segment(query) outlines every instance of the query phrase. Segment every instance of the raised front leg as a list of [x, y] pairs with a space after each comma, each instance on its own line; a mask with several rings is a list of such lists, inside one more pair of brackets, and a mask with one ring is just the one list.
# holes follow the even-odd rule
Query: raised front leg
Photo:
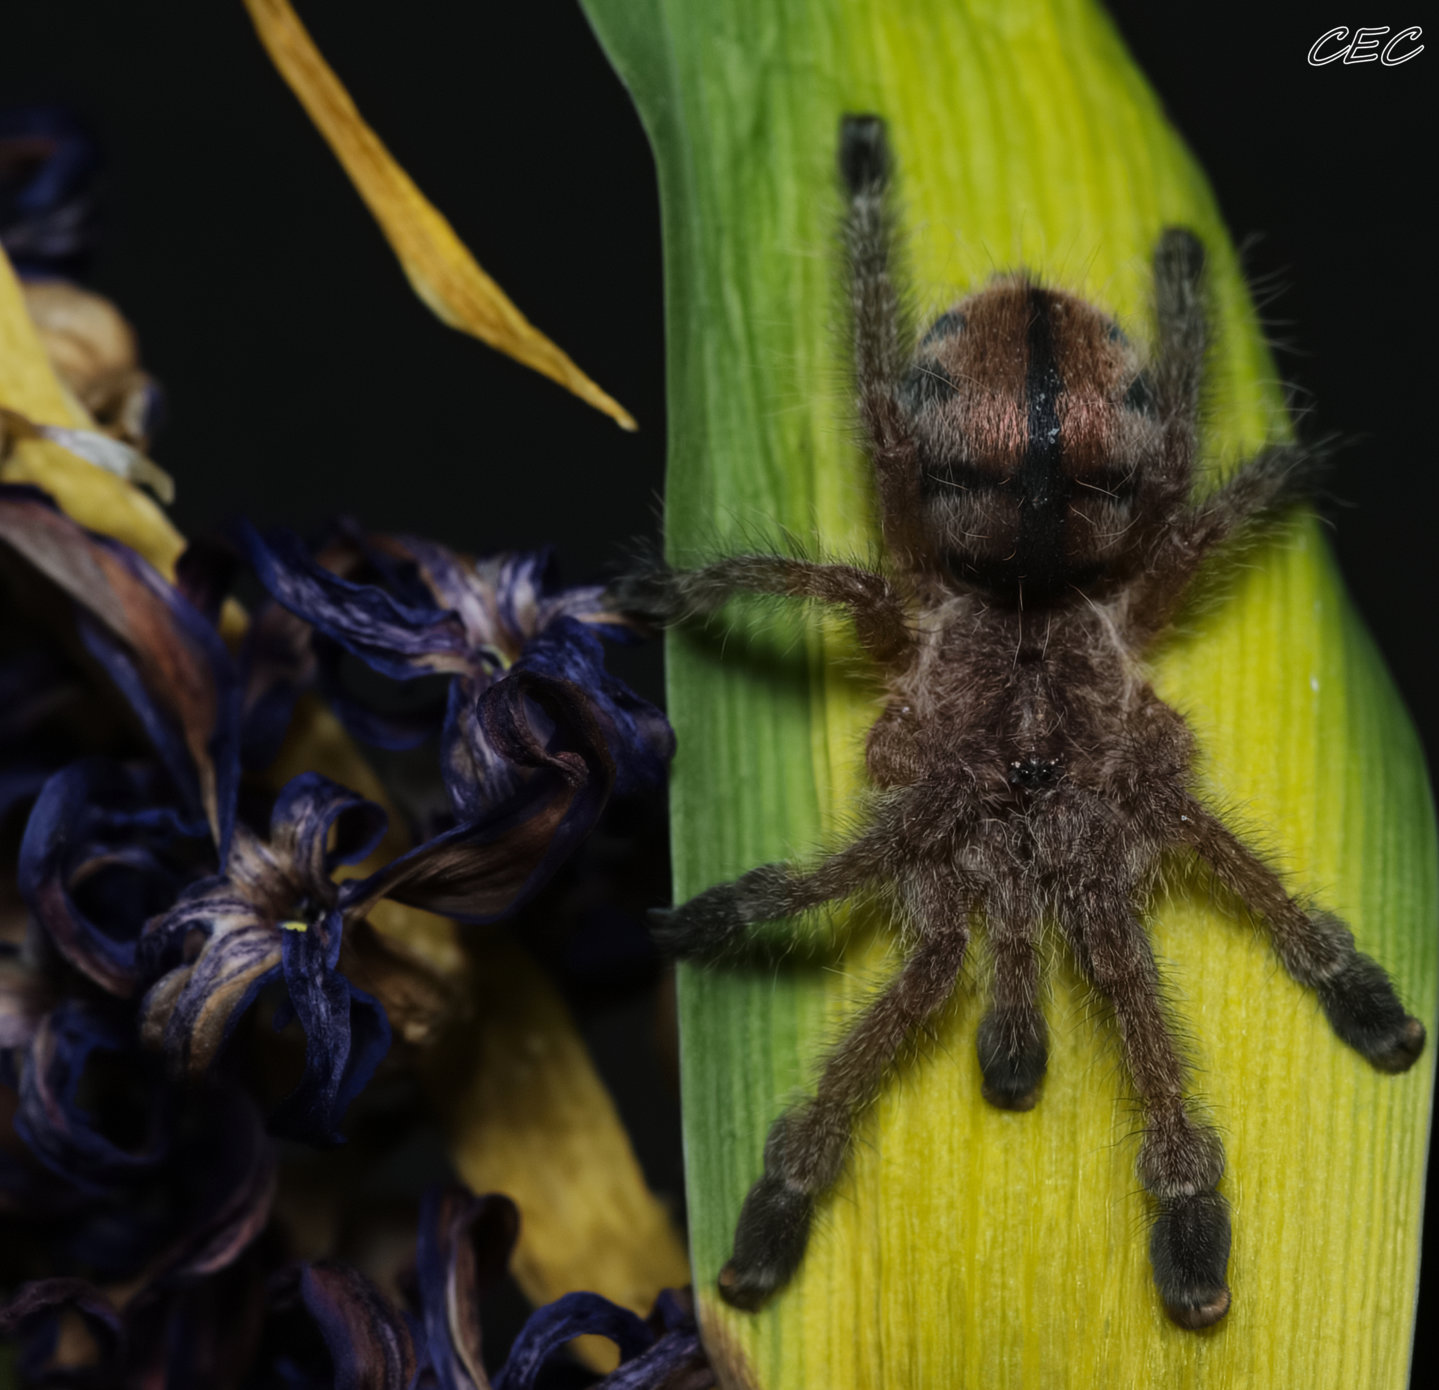
[[931, 880], [918, 907], [926, 919], [916, 924], [922, 939], [887, 988], [865, 1009], [827, 1059], [815, 1095], [782, 1114], [772, 1127], [765, 1146], [764, 1173], [746, 1196], [736, 1228], [733, 1255], [719, 1276], [718, 1289], [728, 1303], [747, 1310], [756, 1309], [793, 1277], [804, 1255], [816, 1201], [837, 1182], [848, 1154], [856, 1115], [877, 1095], [885, 1075], [906, 1043], [946, 1003], [955, 988], [968, 940], [968, 894], [957, 880]]
[[1165, 433], [1169, 467], [1184, 474], [1175, 480], [1186, 484], [1193, 457], [1200, 387], [1209, 337], [1204, 247], [1197, 236], [1185, 227], [1170, 227], [1163, 230], [1154, 252], [1153, 271], [1157, 338], [1150, 375], [1155, 409]]
[[674, 625], [690, 618], [716, 612], [734, 596], [745, 593], [774, 595], [812, 600], [847, 608], [854, 621], [861, 644], [880, 662], [891, 663], [904, 659], [914, 639], [901, 596], [884, 576], [852, 565], [818, 562], [775, 555], [751, 554], [730, 557], [693, 569], [674, 569], [660, 560], [634, 568], [609, 588], [610, 601], [622, 611], [660, 625]]
[[886, 542], [892, 552], [903, 557], [917, 556], [924, 548], [917, 527], [919, 515], [919, 470], [900, 395], [902, 379], [912, 360], [913, 345], [894, 278], [895, 240], [894, 220], [889, 201], [892, 162], [884, 122], [873, 115], [849, 115], [840, 121], [839, 168], [847, 202], [844, 226], [855, 377], [860, 417], [870, 441]]
[[1288, 894], [1275, 874], [1215, 817], [1192, 801], [1181, 824], [1184, 839], [1213, 869], [1224, 886], [1270, 926], [1276, 953], [1293, 979], [1314, 990], [1335, 1033], [1382, 1072], [1405, 1072], [1421, 1056], [1427, 1033], [1421, 1021], [1406, 1012], [1384, 968], [1357, 950], [1351, 930], [1339, 917], [1325, 911], [1307, 911]]
[[1200, 393], [1209, 334], [1204, 248], [1196, 236], [1186, 228], [1172, 227], [1163, 231], [1154, 255], [1156, 342], [1150, 365], [1134, 389], [1160, 427], [1159, 455], [1139, 474], [1140, 510], [1152, 532], [1152, 549], [1128, 596], [1129, 640], [1141, 647], [1170, 624], [1176, 607], [1203, 561], [1218, 545], [1235, 538], [1257, 540], [1289, 509], [1311, 494], [1317, 470], [1317, 454], [1288, 445], [1268, 446], [1232, 473], [1218, 488], [1197, 500], [1192, 498]]

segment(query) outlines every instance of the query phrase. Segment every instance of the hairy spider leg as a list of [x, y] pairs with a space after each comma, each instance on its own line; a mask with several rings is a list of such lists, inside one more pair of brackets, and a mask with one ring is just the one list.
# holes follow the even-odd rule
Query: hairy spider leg
[[1357, 949], [1351, 929], [1337, 916], [1324, 911], [1308, 912], [1285, 891], [1277, 876], [1208, 811], [1191, 800], [1182, 823], [1186, 841], [1213, 869], [1225, 888], [1269, 923], [1276, 952], [1293, 980], [1314, 990], [1335, 1033], [1379, 1070], [1394, 1073], [1406, 1071], [1422, 1053], [1427, 1033], [1421, 1021], [1405, 1011], [1385, 970]]
[[659, 559], [632, 570], [610, 587], [608, 600], [621, 610], [665, 626], [719, 611], [734, 596], [744, 593], [763, 594], [812, 600], [845, 607], [854, 621], [860, 642], [877, 661], [894, 664], [906, 658], [914, 641], [901, 596], [884, 576], [851, 564], [821, 562], [775, 555], [749, 554], [729, 557], [692, 569], [676, 570]]
[[985, 890], [984, 918], [992, 965], [989, 1006], [980, 1023], [977, 1035], [977, 1048], [983, 1079], [983, 1096], [993, 1104], [1003, 1109], [1028, 1110], [1035, 1104], [1047, 1067], [1048, 1030], [1039, 1002], [1041, 963], [1038, 948], [1038, 921], [1034, 902], [1013, 873], [997, 877]]
[[1163, 425], [1163, 447], [1155, 465], [1142, 471], [1137, 497], [1140, 524], [1150, 532], [1150, 558], [1125, 607], [1130, 619], [1126, 636], [1140, 649], [1167, 627], [1201, 564], [1215, 547], [1246, 531], [1256, 540], [1268, 538], [1265, 528], [1312, 494], [1318, 459], [1291, 445], [1272, 445], [1260, 451], [1207, 496], [1192, 499], [1204, 363], [1209, 340], [1204, 249], [1189, 229], [1172, 227], [1163, 230], [1154, 255], [1153, 274], [1157, 347], [1143, 378], [1152, 408]]
[[1149, 1250], [1154, 1278], [1169, 1317], [1181, 1326], [1196, 1330], [1218, 1321], [1229, 1310], [1230, 1294], [1224, 1278], [1231, 1244], [1227, 1202], [1215, 1189], [1224, 1172], [1224, 1152], [1217, 1133], [1191, 1116], [1184, 1093], [1185, 1069], [1161, 1002], [1161, 983], [1147, 933], [1127, 894], [1111, 881], [1090, 881], [1066, 885], [1061, 892], [1059, 919], [1082, 971], [1113, 1008], [1127, 1068], [1146, 1117], [1137, 1168], [1140, 1182], [1156, 1203]]
[[840, 121], [839, 169], [847, 198], [844, 228], [855, 376], [861, 422], [868, 436], [879, 497], [883, 533], [889, 552], [908, 565], [916, 564], [927, 549], [919, 528], [919, 482], [915, 446], [901, 398], [902, 379], [912, 361], [912, 338], [894, 278], [894, 222], [889, 197], [891, 158], [883, 120], [873, 115], [850, 115]]
[[816, 1201], [838, 1181], [850, 1146], [855, 1118], [877, 1095], [888, 1071], [908, 1041], [944, 1006], [955, 990], [969, 938], [970, 894], [958, 877], [931, 869], [907, 897], [921, 939], [891, 982], [854, 1022], [826, 1060], [815, 1095], [781, 1114], [772, 1127], [765, 1145], [764, 1174], [749, 1190], [737, 1223], [732, 1257], [719, 1275], [718, 1288], [725, 1301], [744, 1310], [755, 1310], [791, 1279], [804, 1256]]
[[797, 917], [834, 900], [848, 897], [893, 875], [898, 847], [904, 843], [892, 818], [881, 814], [855, 839], [808, 869], [782, 862], [758, 866], [732, 881], [712, 886], [681, 905], [668, 909], [653, 909], [649, 914], [654, 939], [663, 951], [680, 958], [712, 962], [773, 953], [773, 944], [754, 930], [766, 924]]
[[1134, 585], [1124, 611], [1125, 640], [1140, 651], [1170, 625], [1204, 561], [1217, 546], [1226, 545], [1226, 573], [1233, 574], [1243, 546], [1268, 542], [1283, 515], [1312, 496], [1319, 459], [1290, 445], [1269, 446], [1245, 463], [1211, 493], [1183, 506], [1158, 536], [1151, 549], [1149, 567]]

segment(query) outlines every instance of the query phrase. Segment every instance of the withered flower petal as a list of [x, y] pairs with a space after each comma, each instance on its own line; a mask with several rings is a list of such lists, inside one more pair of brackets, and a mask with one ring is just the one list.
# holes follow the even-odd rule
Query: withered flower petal
[[546, 1360], [568, 1342], [581, 1335], [600, 1335], [616, 1343], [623, 1365], [649, 1350], [657, 1340], [653, 1331], [638, 1315], [594, 1293], [574, 1292], [536, 1310], [526, 1322], [511, 1349], [507, 1362], [494, 1379], [494, 1390], [531, 1390]]
[[[29, 1282], [8, 1303], [0, 1307], [0, 1338], [22, 1337], [25, 1343], [18, 1363], [26, 1385], [52, 1386], [86, 1384], [86, 1368], [76, 1372], [52, 1365], [58, 1341], [62, 1314], [77, 1313], [98, 1347], [97, 1368], [115, 1364], [123, 1335], [123, 1321], [111, 1301], [88, 1281], [79, 1278], [57, 1277]], [[92, 1376], [88, 1383], [99, 1384]]]
[[416, 1359], [410, 1333], [403, 1317], [364, 1276], [352, 1268], [337, 1263], [323, 1262], [303, 1267], [295, 1275], [290, 1297], [297, 1298], [312, 1318], [325, 1343], [333, 1366], [332, 1390], [407, 1390], [415, 1377]]
[[238, 776], [238, 685], [229, 653], [214, 627], [171, 585], [130, 548], [85, 530], [65, 516], [44, 493], [26, 486], [0, 485], [0, 539], [75, 601], [84, 642], [127, 698], [180, 791], [206, 812], [223, 861], [232, 828]]
[[27, 1049], [19, 1080], [19, 1103], [13, 1124], [15, 1132], [46, 1167], [78, 1190], [102, 1193], [162, 1163], [168, 1150], [167, 1097], [152, 1087], [139, 1088], [145, 1112], [139, 1126], [145, 1135], [139, 1147], [124, 1148], [105, 1132], [80, 1096], [81, 1081], [94, 1053], [127, 1054], [132, 1044], [127, 1020], [110, 1017], [80, 1001], [64, 1000], [41, 1022]]
[[350, 582], [315, 562], [299, 536], [280, 528], [263, 537], [252, 525], [242, 521], [236, 528], [236, 535], [263, 585], [277, 601], [376, 670], [394, 679], [407, 680], [427, 675], [462, 672], [469, 668], [469, 645], [461, 619], [451, 612], [408, 605], [377, 586]]
[[20, 958], [14, 948], [0, 943], [0, 1051], [26, 1047], [53, 1005], [53, 991], [45, 976]]
[[494, 1380], [493, 1390], [532, 1390], [547, 1359], [573, 1337], [596, 1334], [614, 1341], [620, 1350], [621, 1366], [598, 1382], [594, 1390], [672, 1390], [681, 1383], [688, 1390], [707, 1390], [715, 1385], [685, 1291], [666, 1290], [661, 1293], [647, 1321], [597, 1295], [583, 1292], [569, 1294], [539, 1309], [529, 1318], [514, 1344], [504, 1367]]
[[[83, 758], [51, 776], [41, 788], [26, 825], [18, 862], [18, 887], [45, 938], [74, 967], [111, 994], [127, 998], [139, 988], [142, 979], [136, 962], [137, 945], [147, 918], [171, 903], [186, 881], [172, 852], [181, 843], [207, 834], [203, 821], [191, 821], [154, 797], [154, 779], [103, 758]], [[95, 916], [81, 903], [94, 900], [102, 910]]]
[[171, 911], [152, 922], [141, 942], [141, 958], [153, 973], [164, 972], [147, 993], [142, 1004], [142, 1028], [146, 1043], [162, 1048], [176, 1068], [197, 1076], [209, 1068], [238, 1022], [266, 983], [279, 976], [282, 948], [273, 922], [224, 880], [209, 880], [183, 897]]
[[420, 1353], [421, 1384], [433, 1385], [434, 1390], [491, 1390], [482, 1361], [480, 1301], [504, 1276], [519, 1230], [519, 1213], [513, 1202], [498, 1193], [477, 1197], [461, 1186], [430, 1188], [421, 1206], [415, 1275], [419, 1313], [413, 1324]]
[[[88, 1209], [68, 1215], [69, 1239], [54, 1242], [54, 1224], [39, 1228], [50, 1258], [109, 1271], [100, 1278], [119, 1303], [119, 1308], [94, 1284], [82, 1279], [46, 1279], [26, 1284], [0, 1312], [0, 1334], [21, 1340], [19, 1360], [27, 1386], [108, 1388], [121, 1385], [235, 1387], [239, 1382], [258, 1330], [262, 1274], [255, 1257], [242, 1260], [269, 1217], [276, 1161], [253, 1104], [237, 1091], [208, 1089], [177, 1117], [171, 1155], [149, 1175], [147, 1188], [122, 1187], [96, 1196]], [[82, 1359], [56, 1342], [60, 1317], [79, 1314], [91, 1335], [93, 1354]]]
[[57, 105], [30, 105], [0, 109], [0, 241], [20, 276], [69, 274], [92, 248], [95, 240], [94, 193], [100, 162], [94, 136], [71, 110]]
[[[623, 792], [658, 785], [673, 751], [673, 735], [662, 713], [605, 670], [602, 638], [631, 641], [636, 635], [622, 615], [606, 609], [600, 586], [556, 587], [549, 552], [507, 553], [473, 561], [432, 542], [406, 536], [366, 536], [350, 527], [316, 559], [293, 533], [277, 530], [263, 536], [251, 526], [236, 533], [266, 589], [291, 612], [313, 624], [318, 634], [390, 678], [404, 680], [441, 673], [454, 677], [441, 727], [442, 769], [457, 821], [474, 820], [514, 793], [525, 773], [490, 732], [486, 703], [520, 673], [568, 683], [582, 692], [591, 720], [601, 730], [615, 770], [614, 789]], [[389, 747], [412, 746], [423, 729], [417, 721], [370, 712], [342, 693], [336, 708], [355, 736]], [[330, 565], [377, 579], [363, 583], [337, 573]]]
[[378, 845], [387, 829], [388, 817], [383, 809], [318, 773], [304, 773], [290, 780], [277, 796], [270, 818], [270, 847], [290, 865], [293, 873], [310, 892], [325, 893], [336, 867], [366, 859]]
[[337, 967], [346, 922], [339, 908], [343, 892], [331, 875], [340, 865], [368, 856], [382, 837], [387, 819], [378, 807], [317, 773], [292, 778], [275, 799], [266, 842], [241, 825], [226, 873], [196, 885], [148, 925], [140, 949], [140, 963], [154, 980], [142, 1007], [145, 1037], [193, 1075], [206, 1072], [267, 984], [282, 983], [287, 995], [274, 1021], [279, 1028], [296, 1019], [305, 1035], [305, 1066], [299, 1084], [270, 1117], [273, 1131], [317, 1143], [339, 1143], [338, 1121], [390, 1047], [391, 1031], [381, 1004], [349, 982]]
[[538, 890], [591, 830], [613, 787], [614, 769], [600, 729], [596, 726], [585, 692], [567, 683], [520, 674], [493, 687], [483, 710], [487, 735], [512, 763], [532, 773], [512, 795], [477, 819], [464, 821], [395, 860], [366, 879], [344, 884], [342, 893], [347, 915], [359, 916], [383, 896], [469, 922], [487, 922], [509, 915]]
[[299, 1022], [306, 1036], [305, 1070], [295, 1090], [277, 1107], [270, 1120], [272, 1131], [319, 1144], [342, 1142], [337, 1124], [356, 1095], [362, 1090], [389, 1049], [392, 1035], [386, 1012], [373, 997], [355, 987], [337, 969], [344, 921], [338, 911], [331, 911], [320, 921], [301, 930], [296, 923], [283, 931], [282, 964], [288, 1003], [275, 1017], [280, 1027], [293, 1015]]

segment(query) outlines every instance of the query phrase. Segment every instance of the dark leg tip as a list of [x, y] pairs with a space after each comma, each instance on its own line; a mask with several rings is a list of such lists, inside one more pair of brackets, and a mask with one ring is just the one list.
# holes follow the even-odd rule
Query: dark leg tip
[[1231, 1301], [1229, 1288], [1222, 1286], [1210, 1292], [1197, 1302], [1179, 1304], [1166, 1302], [1166, 1313], [1177, 1325], [1188, 1330], [1201, 1330], [1218, 1322], [1227, 1314]]
[[1043, 1019], [1036, 1015], [1007, 1018], [998, 1012], [991, 1012], [981, 1022], [977, 1039], [977, 1047], [983, 1078], [982, 1094], [987, 1101], [998, 1108], [1015, 1111], [1027, 1111], [1035, 1106], [1047, 1068], [1047, 1038]]
[[753, 1312], [790, 1281], [801, 1263], [808, 1241], [814, 1202], [807, 1192], [767, 1173], [753, 1185], [743, 1205], [736, 1229], [733, 1255], [718, 1277], [718, 1290], [727, 1303], [737, 1308]]
[[1215, 1324], [1228, 1312], [1231, 1298], [1225, 1279], [1231, 1238], [1227, 1204], [1217, 1192], [1209, 1191], [1182, 1198], [1164, 1206], [1153, 1225], [1150, 1248], [1155, 1281], [1169, 1318], [1183, 1328], [1198, 1330]]
[[733, 884], [722, 884], [708, 890], [685, 903], [671, 908], [651, 909], [647, 914], [651, 937], [659, 951], [667, 957], [713, 961], [722, 957], [742, 932], [745, 924]]
[[840, 129], [839, 168], [846, 189], [852, 197], [882, 189], [889, 179], [890, 160], [884, 120], [872, 114], [850, 114], [842, 117]]
[[675, 581], [675, 573], [663, 560], [656, 558], [642, 560], [610, 583], [605, 592], [604, 601], [607, 607], [637, 621], [656, 626], [671, 625], [684, 616]]
[[1017, 1112], [1027, 1112], [1035, 1107], [1039, 1098], [1039, 1091], [1037, 1087], [1027, 1091], [1008, 1090], [993, 1086], [986, 1082], [982, 1088], [983, 1098], [992, 1105], [1000, 1109]]
[[742, 1275], [732, 1259], [722, 1269], [717, 1280], [717, 1289], [722, 1299], [731, 1306], [742, 1311], [755, 1312], [765, 1305], [777, 1287], [757, 1280], [749, 1279]]
[[1390, 1073], [1401, 1073], [1408, 1070], [1421, 1056], [1425, 1046], [1427, 1035], [1424, 1025], [1415, 1017], [1407, 1015], [1396, 1031], [1391, 1044], [1371, 1056], [1370, 1061], [1379, 1070]]
[[646, 919], [652, 936], [658, 944], [674, 929], [679, 912], [677, 907], [662, 908], [656, 907], [646, 911]]
[[1160, 277], [1169, 281], [1178, 281], [1191, 284], [1197, 283], [1203, 274], [1205, 255], [1203, 244], [1193, 231], [1184, 227], [1172, 226], [1164, 229], [1160, 236], [1155, 255], [1156, 267]]
[[1356, 953], [1342, 970], [1316, 987], [1322, 1007], [1338, 1037], [1366, 1057], [1379, 1070], [1392, 1073], [1406, 1071], [1422, 1053], [1426, 1039], [1424, 1024], [1404, 1011], [1386, 971], [1369, 957]]
[[697, 932], [693, 923], [686, 921], [683, 906], [650, 909], [646, 914], [651, 940], [662, 957], [669, 960], [706, 958], [712, 955], [707, 931]]

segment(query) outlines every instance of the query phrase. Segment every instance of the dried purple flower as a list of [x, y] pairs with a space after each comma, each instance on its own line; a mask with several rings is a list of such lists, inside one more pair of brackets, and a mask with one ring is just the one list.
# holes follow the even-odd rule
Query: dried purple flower
[[26, 486], [0, 485], [0, 539], [74, 601], [78, 637], [125, 697], [187, 804], [205, 812], [223, 860], [232, 826], [238, 779], [238, 686], [231, 658], [213, 625], [147, 563], [126, 546], [87, 531], [65, 516], [44, 493]]
[[61, 275], [73, 273], [95, 243], [94, 192], [100, 165], [95, 138], [73, 112], [58, 106], [26, 106], [0, 109], [0, 243], [21, 275]]
[[616, 1342], [622, 1365], [597, 1383], [596, 1390], [705, 1390], [714, 1385], [686, 1295], [670, 1290], [662, 1294], [648, 1320], [593, 1293], [572, 1293], [534, 1311], [518, 1335], [506, 1362], [492, 1380], [485, 1372], [481, 1356], [480, 1299], [502, 1279], [518, 1233], [518, 1213], [509, 1199], [496, 1195], [477, 1197], [459, 1186], [430, 1190], [422, 1205], [416, 1264], [409, 1297], [412, 1308], [405, 1321], [361, 1273], [330, 1263], [302, 1267], [279, 1284], [280, 1307], [303, 1305], [314, 1321], [328, 1350], [336, 1387], [371, 1386], [382, 1390], [532, 1390], [546, 1362], [576, 1336], [599, 1335]]
[[[457, 819], [474, 818], [515, 790], [527, 771], [493, 735], [491, 706], [507, 680], [524, 674], [536, 685], [566, 686], [581, 693], [583, 707], [602, 733], [615, 767], [615, 789], [622, 793], [659, 784], [673, 749], [673, 735], [662, 714], [605, 670], [602, 638], [629, 642], [635, 635], [627, 619], [606, 607], [601, 586], [554, 587], [549, 552], [506, 553], [473, 562], [440, 545], [410, 537], [366, 537], [348, 530], [349, 548], [332, 543], [318, 562], [294, 534], [280, 529], [265, 537], [246, 526], [239, 537], [263, 584], [278, 601], [330, 640], [381, 674], [402, 682], [436, 674], [453, 677], [440, 731], [445, 780]], [[348, 702], [336, 706], [357, 736], [396, 747], [411, 743], [424, 731], [410, 723], [399, 729]], [[377, 582], [358, 583], [338, 571], [372, 573]]]
[[419, 1390], [491, 1390], [482, 1363], [480, 1300], [502, 1280], [518, 1236], [519, 1214], [513, 1202], [498, 1193], [477, 1197], [463, 1187], [431, 1187], [421, 1207], [412, 1302], [419, 1308], [410, 1325], [420, 1352]]
[[146, 920], [169, 907], [194, 872], [188, 868], [209, 832], [204, 820], [188, 820], [166, 801], [150, 770], [94, 757], [77, 760], [50, 777], [41, 788], [27, 823], [18, 861], [18, 885], [35, 922], [43, 931], [35, 948], [53, 947], [72, 966], [113, 996], [130, 997], [140, 989], [143, 978], [134, 956]]
[[317, 774], [305, 774], [286, 785], [275, 802], [266, 841], [239, 825], [225, 873], [198, 883], [151, 923], [139, 946], [145, 974], [155, 980], [142, 1005], [143, 1035], [183, 1071], [197, 1076], [206, 1072], [266, 984], [283, 982], [287, 1002], [276, 1023], [296, 1017], [306, 1037], [304, 1075], [272, 1119], [275, 1131], [319, 1142], [338, 1142], [337, 1121], [389, 1049], [391, 1028], [379, 1002], [349, 983], [338, 969], [345, 922], [335, 868], [368, 856], [384, 833], [385, 817], [380, 809]]

